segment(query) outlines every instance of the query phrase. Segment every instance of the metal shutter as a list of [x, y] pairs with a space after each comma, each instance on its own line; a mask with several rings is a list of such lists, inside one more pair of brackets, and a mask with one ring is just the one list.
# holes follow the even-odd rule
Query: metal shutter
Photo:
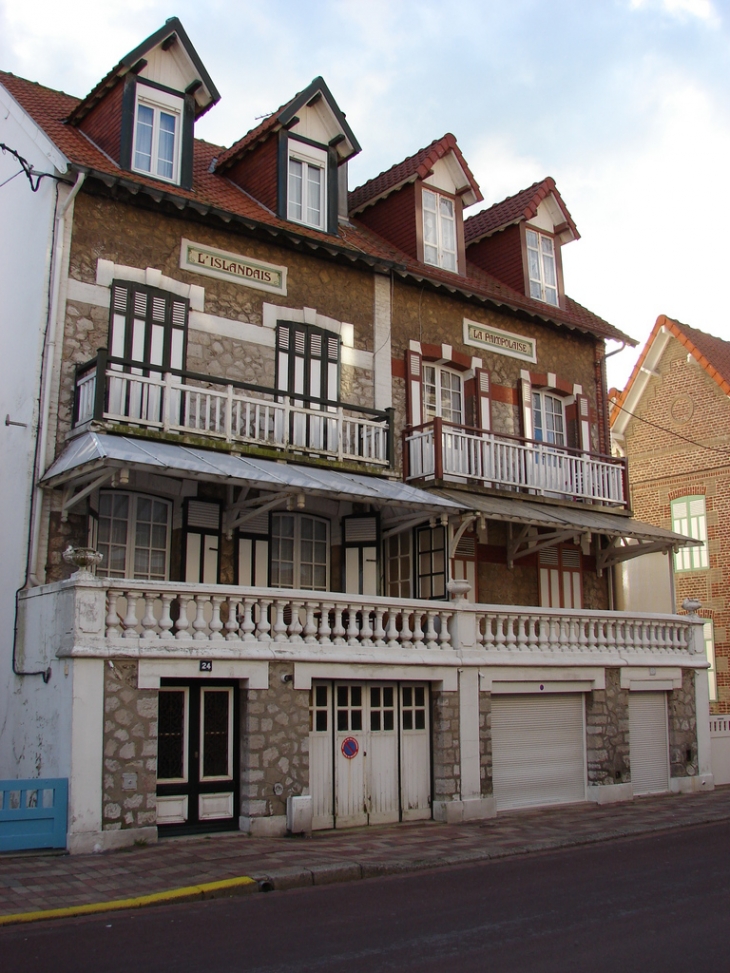
[[629, 721], [631, 778], [635, 795], [663, 792], [669, 790], [668, 738], [666, 692], [629, 692]]
[[497, 810], [553, 804], [577, 802], [585, 800], [586, 773], [584, 715], [584, 698], [582, 693], [541, 696], [532, 694], [492, 698], [493, 783]]

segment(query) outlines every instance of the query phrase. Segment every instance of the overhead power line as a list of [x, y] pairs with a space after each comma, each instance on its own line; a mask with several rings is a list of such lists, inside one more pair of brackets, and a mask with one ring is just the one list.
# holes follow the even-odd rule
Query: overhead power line
[[619, 405], [617, 401], [612, 399], [610, 403], [615, 407], [626, 413], [626, 414], [675, 438], [702, 449], [722, 454], [726, 456], [730, 456], [730, 448], [716, 447], [704, 444], [691, 439], [650, 420], [644, 418]]
[[0, 188], [8, 183], [17, 176], [24, 173], [28, 179], [32, 192], [37, 192], [43, 178], [50, 178], [58, 180], [61, 178], [53, 173], [37, 172], [30, 163], [15, 150], [4, 143], [0, 143], [0, 150], [5, 154], [10, 154], [19, 162], [21, 169], [11, 177], [0, 184]]

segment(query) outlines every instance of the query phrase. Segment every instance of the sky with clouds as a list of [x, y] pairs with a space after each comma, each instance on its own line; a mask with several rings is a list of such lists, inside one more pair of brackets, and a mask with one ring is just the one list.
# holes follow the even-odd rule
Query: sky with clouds
[[[730, 3], [725, 0], [415, 0], [291, 0], [179, 1], [173, 8], [156, 0], [32, 0], [0, 0], [0, 68], [81, 97], [124, 55], [172, 15], [179, 16], [223, 97], [197, 127], [198, 136], [227, 146], [320, 73], [325, 78], [364, 149], [350, 167], [351, 188], [448, 131], [453, 132], [482, 189], [487, 206], [550, 174], [554, 177], [583, 237], [563, 249], [566, 289], [571, 296], [643, 343], [660, 312], [730, 340], [725, 287], [730, 288], [730, 247], [725, 254], [726, 218], [719, 210], [730, 157]], [[609, 383], [622, 387], [637, 355], [628, 349], [610, 360]]]

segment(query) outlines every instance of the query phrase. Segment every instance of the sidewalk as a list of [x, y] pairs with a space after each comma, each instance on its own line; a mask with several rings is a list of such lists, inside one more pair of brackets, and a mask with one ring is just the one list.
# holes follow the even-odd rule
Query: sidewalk
[[[448, 865], [456, 865], [708, 823], [730, 821], [730, 785], [707, 794], [649, 797], [613, 806], [582, 804], [508, 813], [487, 821], [458, 826], [427, 822], [348, 831], [317, 832], [312, 838], [253, 838], [237, 833], [203, 837], [167, 839], [155, 845], [99, 855], [73, 856], [53, 854], [0, 854], [0, 917], [130, 899], [182, 889], [190, 891], [160, 899], [195, 898], [344, 881]], [[189, 887], [248, 876], [256, 882], [206, 890], [189, 890]]]

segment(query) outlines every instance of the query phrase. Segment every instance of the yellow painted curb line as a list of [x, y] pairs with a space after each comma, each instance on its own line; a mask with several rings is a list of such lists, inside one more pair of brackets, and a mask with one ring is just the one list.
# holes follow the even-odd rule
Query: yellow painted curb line
[[219, 892], [257, 884], [253, 878], [243, 876], [235, 878], [186, 887], [130, 898], [97, 903], [90, 903], [54, 909], [7, 915], [0, 915], [0, 926], [18, 923], [25, 923], [49, 919], [70, 917], [136, 908], [180, 900], [202, 897], [214, 892]]

